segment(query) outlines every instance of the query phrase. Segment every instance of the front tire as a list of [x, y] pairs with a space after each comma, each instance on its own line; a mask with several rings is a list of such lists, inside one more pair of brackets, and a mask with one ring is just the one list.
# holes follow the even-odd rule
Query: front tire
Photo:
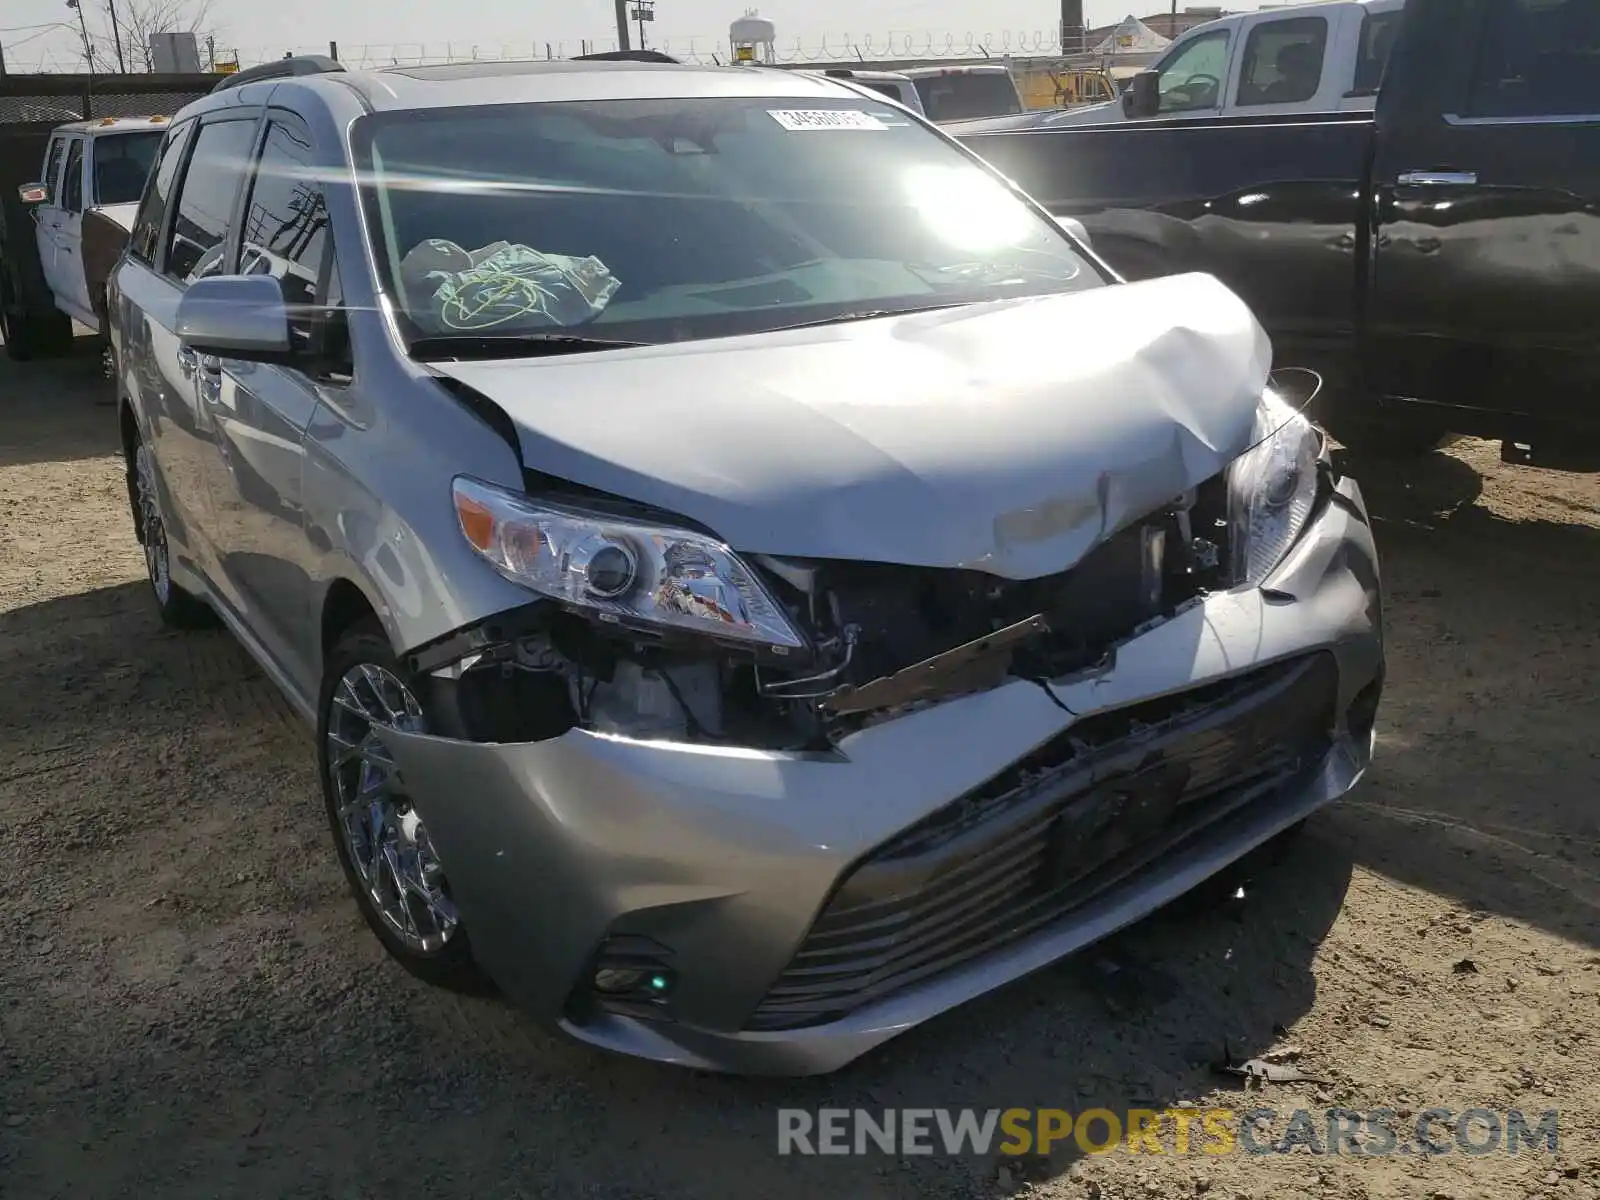
[[1442, 449], [1458, 440], [1457, 436], [1433, 427], [1409, 424], [1397, 421], [1389, 424], [1348, 419], [1342, 420], [1335, 419], [1327, 426], [1333, 437], [1351, 453], [1359, 457], [1395, 461], [1417, 460]]
[[382, 736], [387, 727], [422, 733], [429, 725], [419, 687], [399, 661], [377, 620], [367, 617], [342, 634], [326, 660], [318, 713], [319, 772], [330, 829], [345, 877], [365, 921], [392, 958], [412, 974], [435, 985], [477, 994], [490, 988], [476, 964], [440, 862], [424, 826], [405, 792]]

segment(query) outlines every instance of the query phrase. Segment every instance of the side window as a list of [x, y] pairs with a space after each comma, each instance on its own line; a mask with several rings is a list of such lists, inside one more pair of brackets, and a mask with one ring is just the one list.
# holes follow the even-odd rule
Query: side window
[[72, 138], [68, 146], [62, 178], [60, 207], [69, 212], [81, 212], [83, 208], [83, 158], [84, 138]]
[[1600, 5], [1593, 0], [1488, 0], [1470, 103], [1470, 116], [1507, 118], [1600, 115]]
[[1364, 16], [1359, 36], [1357, 59], [1352, 89], [1353, 95], [1374, 95], [1379, 90], [1403, 12], [1396, 10], [1382, 13], [1369, 12]]
[[1328, 34], [1328, 24], [1325, 18], [1318, 16], [1260, 22], [1252, 29], [1246, 41], [1236, 101], [1241, 106], [1272, 104], [1304, 103], [1316, 95], [1320, 84]]
[[250, 273], [273, 274], [280, 279], [286, 300], [292, 305], [315, 305], [328, 237], [329, 216], [322, 190], [312, 168], [312, 147], [308, 136], [297, 126], [274, 120], [269, 124], [244, 214], [241, 270], [248, 266]]
[[1181, 45], [1157, 69], [1159, 73], [1158, 90], [1160, 97], [1158, 112], [1165, 114], [1213, 108], [1218, 106], [1223, 80], [1227, 72], [1230, 33], [1226, 29], [1199, 36]]
[[313, 145], [300, 124], [272, 119], [268, 125], [246, 203], [241, 240], [241, 273], [272, 274], [278, 278], [291, 312], [291, 335], [321, 362], [320, 376], [332, 380], [349, 373], [350, 362], [346, 328], [341, 311], [342, 298], [325, 195], [313, 162]]
[[173, 228], [163, 268], [165, 274], [181, 284], [223, 272], [225, 265], [227, 232], [238, 192], [248, 164], [257, 123], [249, 119], [217, 122], [200, 127], [178, 194]]
[[175, 181], [194, 128], [192, 121], [171, 129], [166, 138], [157, 167], [149, 178], [130, 237], [130, 255], [142, 262], [153, 267]]
[[44, 174], [40, 181], [49, 189], [50, 195], [48, 203], [52, 206], [58, 206], [60, 202], [60, 185], [59, 174], [67, 139], [58, 136], [51, 139], [44, 169]]

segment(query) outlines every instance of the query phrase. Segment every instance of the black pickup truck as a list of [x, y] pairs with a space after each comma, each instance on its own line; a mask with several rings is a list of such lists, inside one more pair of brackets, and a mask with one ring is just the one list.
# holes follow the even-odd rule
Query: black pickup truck
[[[1053, 212], [1081, 220], [1103, 258], [1130, 279], [1191, 270], [1217, 275], [1249, 303], [1272, 337], [1279, 365], [1314, 367], [1328, 380], [1319, 414], [1339, 439], [1359, 449], [1396, 454], [1424, 452], [1457, 433], [1500, 439], [1506, 460], [1577, 470], [1600, 470], [1600, 0], [1409, 0], [1372, 116], [1345, 113], [1151, 121], [1006, 132], [949, 130]], [[1125, 104], [1153, 103], [1153, 79], [1146, 77], [1125, 93]]]

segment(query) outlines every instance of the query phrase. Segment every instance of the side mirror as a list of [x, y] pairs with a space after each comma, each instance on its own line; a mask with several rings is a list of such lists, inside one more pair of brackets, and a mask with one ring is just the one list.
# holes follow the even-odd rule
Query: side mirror
[[1090, 237], [1082, 223], [1076, 219], [1069, 216], [1059, 215], [1053, 215], [1054, 222], [1066, 233], [1084, 245], [1092, 247], [1092, 243]]
[[1160, 111], [1159, 72], [1151, 70], [1141, 72], [1134, 76], [1123, 95], [1122, 99], [1125, 115], [1135, 119], [1153, 117]]
[[26, 206], [33, 206], [45, 203], [49, 200], [49, 189], [47, 185], [41, 182], [31, 182], [19, 186], [18, 193], [21, 203]]
[[214, 276], [193, 282], [181, 297], [176, 314], [176, 335], [182, 345], [201, 355], [289, 366], [300, 357], [293, 348], [290, 332], [290, 316], [279, 279], [269, 276], [235, 276]]

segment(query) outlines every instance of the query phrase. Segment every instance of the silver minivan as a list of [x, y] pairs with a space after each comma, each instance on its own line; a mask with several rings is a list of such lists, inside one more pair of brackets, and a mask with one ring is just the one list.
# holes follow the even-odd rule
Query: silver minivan
[[1384, 665], [1377, 559], [1359, 488], [1336, 466], [1247, 307], [1213, 278], [1191, 275], [1125, 285], [1079, 240], [975, 157], [901, 107], [820, 75], [634, 62], [494, 63], [345, 72], [326, 62], [287, 60], [242, 73], [173, 120], [109, 296], [130, 503], [162, 619], [177, 627], [221, 620], [314, 727], [332, 844], [366, 924], [404, 967], [445, 987], [495, 985], [541, 1020], [593, 1045], [695, 1067], [751, 1073], [819, 1073], [1137, 920], [1347, 793], [1369, 765]]

